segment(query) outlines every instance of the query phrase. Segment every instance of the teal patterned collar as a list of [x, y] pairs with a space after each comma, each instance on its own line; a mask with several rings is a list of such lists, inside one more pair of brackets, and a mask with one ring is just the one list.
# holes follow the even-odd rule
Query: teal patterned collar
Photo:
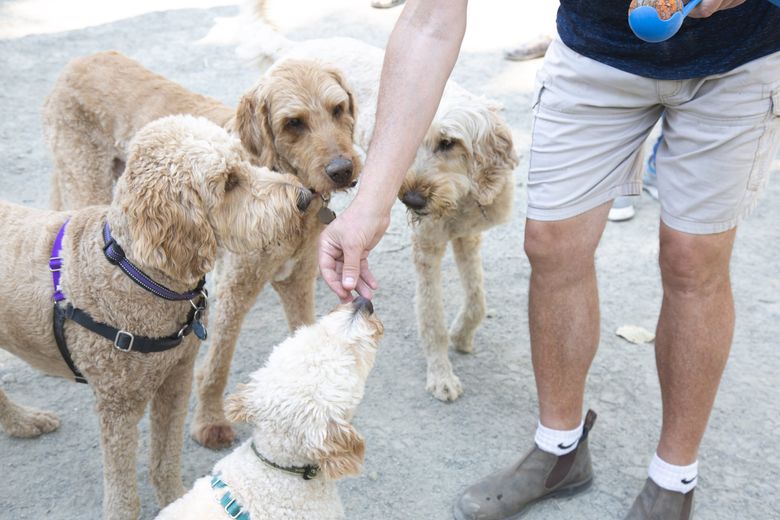
[[216, 475], [211, 478], [211, 487], [215, 489], [225, 489], [225, 493], [219, 501], [226, 513], [232, 518], [236, 520], [250, 520], [250, 515], [248, 511], [244, 511], [242, 505], [238, 503], [237, 498], [232, 495], [227, 485], [219, 476]]

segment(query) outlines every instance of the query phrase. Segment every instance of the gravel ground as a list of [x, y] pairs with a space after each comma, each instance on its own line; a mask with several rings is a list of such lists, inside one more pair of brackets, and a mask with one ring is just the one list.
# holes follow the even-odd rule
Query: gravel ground
[[[364, 475], [339, 484], [349, 519], [449, 520], [452, 500], [459, 490], [485, 473], [512, 460], [530, 446], [537, 414], [528, 340], [526, 292], [529, 267], [522, 251], [524, 192], [530, 124], [528, 105], [537, 62], [518, 64], [502, 61], [500, 50], [548, 23], [543, 13], [523, 16], [494, 0], [472, 5], [469, 33], [454, 77], [466, 87], [502, 101], [523, 160], [516, 173], [517, 197], [513, 221], [486, 234], [483, 249], [489, 315], [477, 335], [475, 355], [451, 355], [467, 393], [451, 405], [438, 402], [424, 391], [425, 363], [416, 336], [413, 311], [414, 273], [409, 250], [409, 234], [401, 205], [394, 207], [392, 228], [370, 259], [383, 288], [374, 300], [387, 332], [355, 424], [368, 440]], [[12, 16], [14, 8], [42, 0], [0, 0], [0, 191], [1, 198], [38, 207], [47, 206], [51, 163], [41, 135], [40, 106], [60, 70], [72, 57], [114, 48], [189, 88], [234, 104], [259, 73], [236, 60], [231, 45], [196, 45], [218, 18], [235, 16], [238, 8], [229, 6], [149, 12], [86, 28], [61, 20], [54, 33], [38, 28], [25, 37], [21, 15]], [[780, 238], [780, 182], [772, 184], [754, 215], [739, 230], [732, 268], [738, 320], [732, 353], [701, 452], [701, 478], [697, 496], [697, 518], [708, 520], [780, 518], [780, 453], [776, 448], [778, 427], [778, 338], [780, 331], [780, 280], [777, 275]], [[608, 225], [598, 254], [603, 340], [589, 377], [587, 404], [601, 414], [591, 438], [597, 482], [585, 496], [539, 504], [528, 519], [620, 519], [642, 485], [660, 426], [660, 398], [651, 345], [633, 345], [615, 336], [614, 331], [626, 323], [654, 329], [661, 298], [657, 261], [658, 204], [643, 196], [633, 221]], [[0, 436], [0, 519], [50, 519], [99, 518], [101, 507], [101, 464], [97, 425], [90, 388], [39, 374], [20, 361], [0, 352], [0, 380], [5, 391], [20, 402], [58, 412], [62, 423], [58, 431], [30, 441]], [[280, 28], [295, 38], [321, 37], [338, 33], [382, 45], [398, 11], [372, 11], [364, 1], [311, 2], [275, 12]], [[262, 313], [260, 309], [278, 309], [275, 293], [266, 290], [246, 322], [233, 366], [230, 389], [261, 365], [273, 345], [288, 335], [281, 311]], [[186, 439], [183, 472], [187, 485], [208, 471], [224, 453], [209, 451]], [[157, 509], [147, 474], [148, 422], [144, 419], [138, 469], [144, 519], [153, 518]], [[447, 316], [454, 317], [461, 293], [456, 271], [449, 254], [444, 263]], [[320, 282], [317, 307], [322, 314], [336, 301]], [[64, 4], [76, 21], [83, 1]], [[161, 0], [158, 9], [173, 3]]]

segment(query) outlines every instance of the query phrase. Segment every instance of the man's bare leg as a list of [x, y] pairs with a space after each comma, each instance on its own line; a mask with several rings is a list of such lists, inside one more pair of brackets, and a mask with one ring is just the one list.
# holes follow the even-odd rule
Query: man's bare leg
[[529, 321], [532, 356], [540, 409], [540, 420], [546, 427], [561, 430], [570, 430], [578, 427], [581, 421], [586, 377], [599, 343], [599, 306], [594, 257], [595, 251], [603, 232], [611, 201], [580, 215], [566, 220], [550, 222], [526, 220], [525, 249], [532, 268], [529, 292]]
[[736, 229], [713, 235], [694, 235], [678, 232], [661, 223], [660, 238], [660, 262], [664, 293], [656, 339], [656, 358], [662, 394], [663, 410], [663, 425], [657, 454], [668, 463], [682, 466], [694, 463], [729, 353], [734, 329], [734, 312], [729, 273], [729, 265]]

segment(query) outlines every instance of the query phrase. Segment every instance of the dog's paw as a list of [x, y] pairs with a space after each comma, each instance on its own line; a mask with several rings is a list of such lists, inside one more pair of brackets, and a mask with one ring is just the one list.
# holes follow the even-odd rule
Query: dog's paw
[[3, 421], [3, 428], [10, 436], [22, 438], [30, 438], [37, 437], [45, 433], [51, 432], [57, 429], [60, 423], [58, 417], [52, 413], [18, 405], [14, 405], [13, 413]]
[[450, 371], [446, 373], [428, 372], [426, 390], [430, 392], [435, 398], [445, 402], [452, 401], [456, 399], [464, 392], [459, 378]]
[[200, 424], [194, 424], [191, 430], [191, 434], [194, 440], [203, 446], [212, 449], [221, 449], [231, 446], [237, 434], [231, 424], [226, 421], [218, 421]]

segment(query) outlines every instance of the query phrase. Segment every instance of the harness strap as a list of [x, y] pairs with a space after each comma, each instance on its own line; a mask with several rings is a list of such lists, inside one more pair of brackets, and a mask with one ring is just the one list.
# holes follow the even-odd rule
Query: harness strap
[[124, 250], [119, 246], [111, 235], [108, 221], [103, 226], [103, 236], [105, 244], [103, 250], [106, 257], [112, 264], [116, 265], [131, 279], [137, 284], [146, 290], [164, 299], [175, 301], [192, 300], [201, 293], [205, 284], [205, 278], [201, 279], [195, 289], [184, 293], [178, 293], [156, 282], [143, 273], [140, 269], [127, 259]]
[[[52, 296], [53, 302], [53, 331], [58, 348], [64, 361], [73, 373], [76, 382], [87, 383], [86, 379], [75, 365], [68, 349], [64, 331], [65, 320], [72, 320], [87, 329], [113, 342], [115, 348], [124, 352], [134, 351], [144, 353], [164, 352], [177, 346], [194, 330], [199, 339], [206, 339], [206, 330], [199, 319], [207, 305], [207, 294], [204, 288], [205, 278], [201, 280], [195, 290], [183, 294], [174, 292], [151, 280], [131, 263], [124, 258], [124, 253], [110, 235], [107, 222], [104, 228], [104, 237], [107, 241], [104, 251], [111, 262], [117, 265], [137, 283], [157, 296], [170, 300], [190, 300], [191, 308], [186, 322], [178, 332], [162, 338], [151, 338], [143, 336], [137, 336], [129, 332], [95, 321], [87, 312], [74, 307], [69, 301], [64, 307], [59, 303], [66, 299], [61, 289], [60, 283], [62, 264], [62, 242], [69, 218], [61, 227], [55, 239], [49, 264], [54, 288]], [[109, 251], [118, 251], [122, 253], [114, 259], [109, 255]], [[143, 281], [150, 282], [144, 286]]]
[[61, 290], [60, 280], [61, 276], [62, 262], [61, 251], [62, 253], [62, 243], [66, 227], [69, 221], [69, 218], [64, 222], [56, 236], [52, 249], [52, 253], [49, 262], [49, 269], [52, 274], [52, 279], [54, 288], [53, 299], [56, 303], [66, 298], [65, 297]]
[[57, 346], [65, 363], [74, 375], [76, 382], [86, 384], [87, 380], [77, 368], [73, 361], [67, 346], [64, 334], [64, 323], [66, 319], [66, 314], [65, 309], [55, 302], [53, 306], [53, 330]]
[[191, 309], [187, 323], [177, 332], [166, 337], [154, 338], [133, 335], [132, 333], [96, 321], [86, 312], [67, 303], [65, 307], [55, 306], [61, 310], [64, 319], [68, 319], [101, 336], [112, 341], [117, 349], [126, 352], [135, 351], [133, 352], [149, 353], [162, 352], [174, 348], [182, 342], [184, 337], [191, 333], [194, 319], [195, 309]]

